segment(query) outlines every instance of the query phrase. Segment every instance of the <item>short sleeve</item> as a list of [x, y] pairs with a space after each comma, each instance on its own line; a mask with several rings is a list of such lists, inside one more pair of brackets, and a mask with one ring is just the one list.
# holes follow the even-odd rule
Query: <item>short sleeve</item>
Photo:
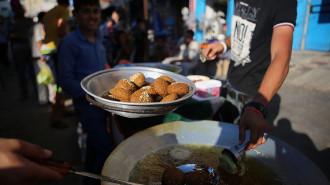
[[70, 13], [68, 9], [69, 8], [63, 7], [62, 7], [60, 15], [60, 19], [61, 18], [64, 20], [68, 21], [70, 17]]
[[297, 11], [297, 0], [276, 0], [276, 2], [273, 14], [273, 26], [284, 23], [289, 23], [293, 25], [294, 26], [296, 25]]
[[34, 27], [34, 35], [35, 41], [42, 41], [44, 38], [43, 28], [41, 24], [36, 24]]

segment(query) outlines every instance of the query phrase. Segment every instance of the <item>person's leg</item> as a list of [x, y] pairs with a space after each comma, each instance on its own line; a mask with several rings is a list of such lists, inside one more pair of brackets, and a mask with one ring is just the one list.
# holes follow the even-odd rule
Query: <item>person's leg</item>
[[25, 59], [27, 59], [23, 56], [25, 56], [24, 51], [15, 51], [17, 52], [13, 52], [13, 61], [14, 59], [17, 74], [19, 86], [20, 88], [20, 94], [19, 101], [23, 101], [27, 99], [28, 97], [28, 92], [26, 76], [26, 64]]
[[[44, 105], [48, 103], [48, 94], [47, 85], [42, 85], [38, 84], [35, 77], [35, 79], [37, 86], [38, 101], [40, 105]], [[41, 60], [39, 59], [35, 59], [33, 60], [33, 64], [35, 75], [36, 78], [37, 76], [43, 67], [43, 64]]]
[[112, 139], [106, 128], [106, 124], [107, 112], [100, 108], [90, 105], [88, 101], [84, 98], [79, 99], [74, 99], [73, 101], [75, 110], [79, 120], [82, 124], [84, 129], [87, 133], [88, 142], [87, 142], [85, 170], [93, 173], [100, 174], [103, 167], [105, 161], [113, 149]]
[[29, 52], [26, 57], [28, 57], [24, 60], [26, 60], [26, 65], [28, 70], [28, 74], [30, 78], [33, 88], [37, 98], [38, 98], [38, 87], [37, 87], [38, 85], [36, 79], [36, 74], [35, 69], [33, 64], [33, 60], [31, 56], [30, 52]]
[[1, 63], [3, 63], [5, 68], [8, 68], [9, 67], [8, 52], [8, 44], [6, 43], [0, 43], [0, 59]]
[[64, 93], [58, 84], [58, 78], [57, 57], [56, 53], [50, 53], [52, 54], [48, 54], [44, 55], [44, 59], [46, 63], [50, 68], [52, 72], [54, 79], [54, 84], [55, 95], [52, 107], [52, 111], [50, 120], [51, 122], [51, 126], [55, 127], [56, 128], [64, 128], [68, 127], [68, 123], [61, 120], [62, 115], [66, 113], [63, 112], [66, 112], [65, 107], [65, 98]]

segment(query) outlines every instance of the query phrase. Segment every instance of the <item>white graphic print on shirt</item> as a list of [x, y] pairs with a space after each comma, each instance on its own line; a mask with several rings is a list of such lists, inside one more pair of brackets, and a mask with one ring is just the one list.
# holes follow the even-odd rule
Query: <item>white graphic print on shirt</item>
[[259, 10], [259, 9], [251, 7], [250, 8], [247, 4], [240, 2], [242, 3], [236, 3], [235, 8], [235, 16], [234, 14], [232, 18], [231, 37], [231, 60], [235, 61], [234, 67], [235, 66], [242, 64], [243, 67], [246, 63], [247, 63], [251, 62], [250, 55], [251, 42], [254, 30], [255, 30], [256, 24], [256, 15]]

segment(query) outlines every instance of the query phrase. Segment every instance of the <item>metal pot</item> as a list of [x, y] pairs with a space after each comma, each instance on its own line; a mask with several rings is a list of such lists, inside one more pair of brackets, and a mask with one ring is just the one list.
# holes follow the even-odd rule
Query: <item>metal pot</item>
[[[217, 145], [223, 147], [227, 147], [232, 145], [238, 143], [238, 126], [231, 124], [213, 121], [194, 121], [190, 122], [174, 122], [158, 125], [137, 133], [124, 141], [119, 145], [115, 149], [110, 155], [106, 161], [103, 168], [102, 174], [108, 176], [124, 180], [128, 180], [130, 172], [138, 162], [149, 154], [171, 145], [180, 144], [198, 144]], [[326, 177], [323, 173], [317, 166], [301, 153], [287, 144], [275, 138], [270, 136], [265, 144], [261, 145], [255, 149], [249, 151], [247, 154], [255, 158], [271, 168], [276, 172], [285, 184], [296, 185], [300, 184], [309, 185], [320, 184], [325, 185], [329, 183]], [[103, 182], [103, 185], [108, 185], [112, 183]]]

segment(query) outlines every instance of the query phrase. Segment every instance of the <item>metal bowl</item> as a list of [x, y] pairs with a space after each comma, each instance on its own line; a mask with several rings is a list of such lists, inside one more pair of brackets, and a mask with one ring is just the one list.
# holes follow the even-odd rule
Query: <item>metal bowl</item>
[[[176, 109], [184, 103], [184, 101], [191, 97], [195, 93], [196, 89], [194, 83], [190, 80], [184, 76], [164, 70], [155, 68], [143, 67], [123, 67], [117, 68], [104, 70], [94, 73], [86, 77], [81, 81], [81, 85], [83, 89], [87, 94], [87, 98], [92, 104], [100, 107], [108, 111], [121, 116], [129, 118], [137, 118], [148, 117], [166, 114]], [[189, 92], [180, 98], [174, 101], [168, 102], [140, 103], [134, 103], [114, 101], [106, 99], [101, 97], [104, 93], [113, 88], [114, 88], [117, 83], [120, 79], [128, 79], [133, 74], [139, 72], [143, 73], [147, 81], [152, 82], [160, 76], [165, 75], [170, 77], [176, 82], [182, 82], [186, 83], [189, 87]]]

